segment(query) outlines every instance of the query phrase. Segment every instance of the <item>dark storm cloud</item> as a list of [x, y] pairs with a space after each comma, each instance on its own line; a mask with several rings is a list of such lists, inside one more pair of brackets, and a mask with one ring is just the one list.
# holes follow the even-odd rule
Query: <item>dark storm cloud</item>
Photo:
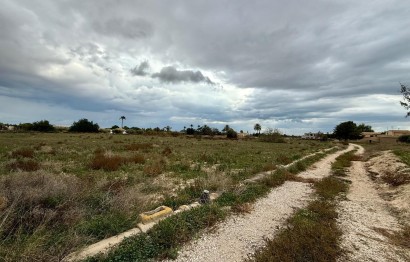
[[135, 76], [144, 76], [148, 74], [146, 71], [150, 68], [148, 61], [144, 61], [130, 70], [131, 74]]
[[[148, 116], [155, 123], [165, 122], [173, 116], [232, 122], [261, 120], [266, 122], [276, 120], [308, 127], [318, 119], [359, 119], [365, 122], [400, 122], [392, 114], [402, 115], [399, 103], [388, 96], [399, 95], [399, 82], [410, 84], [409, 20], [410, 3], [399, 0], [370, 2], [349, 0], [275, 1], [267, 0], [249, 1], [245, 0], [191, 1], [140, 1], [82, 0], [62, 1], [0, 0], [0, 96], [58, 104], [74, 110], [96, 111], [113, 110], [147, 110], [153, 114]], [[226, 87], [223, 92], [195, 89], [198, 82], [217, 86], [221, 82]], [[334, 125], [319, 121], [316, 127]], [[141, 62], [140, 57], [144, 57], [150, 62]], [[374, 94], [382, 96], [375, 99]], [[196, 99], [200, 96], [207, 99]]]
[[183, 70], [177, 70], [175, 67], [171, 66], [166, 66], [168, 67], [163, 67], [159, 73], [156, 73], [152, 74], [153, 79], [154, 78], [158, 78], [161, 82], [170, 83], [189, 82], [198, 83], [202, 82], [207, 84], [214, 85], [215, 83], [211, 81], [208, 77], [204, 76], [201, 71]]

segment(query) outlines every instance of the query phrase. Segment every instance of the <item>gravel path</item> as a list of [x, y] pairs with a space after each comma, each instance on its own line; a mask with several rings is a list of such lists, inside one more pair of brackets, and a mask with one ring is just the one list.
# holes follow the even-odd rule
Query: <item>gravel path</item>
[[[251, 254], [258, 248], [264, 245], [264, 238], [272, 238], [279, 229], [285, 222], [287, 218], [293, 214], [296, 209], [303, 208], [311, 199], [311, 195], [313, 191], [311, 184], [305, 183], [287, 181], [282, 186], [272, 189], [268, 196], [257, 201], [252, 212], [248, 214], [228, 218], [226, 221], [221, 223], [213, 233], [207, 233], [198, 239], [183, 247], [176, 261], [241, 261]], [[303, 175], [307, 177], [322, 178], [330, 174], [330, 166], [336, 157], [345, 152], [354, 148], [350, 145], [348, 149], [332, 154], [315, 164], [315, 168], [311, 169]]]
[[[391, 244], [388, 238], [383, 235], [382, 232], [388, 232], [392, 233], [399, 230], [399, 225], [397, 219], [391, 215], [388, 209], [387, 204], [379, 195], [373, 183], [366, 174], [365, 166], [364, 162], [354, 161], [347, 178], [352, 181], [346, 200], [340, 202], [338, 210], [339, 215], [338, 222], [344, 233], [342, 239], [341, 247], [347, 251], [346, 256], [341, 258], [340, 261], [410, 261], [409, 250], [404, 250]], [[359, 153], [363, 153], [363, 148], [360, 147]]]
[[339, 155], [343, 154], [349, 151], [354, 150], [356, 145], [352, 144], [349, 144], [348, 148], [346, 148], [346, 149], [327, 156], [307, 170], [298, 174], [298, 176], [304, 178], [309, 179], [307, 178], [314, 179], [321, 179], [329, 175], [331, 171], [331, 165]]

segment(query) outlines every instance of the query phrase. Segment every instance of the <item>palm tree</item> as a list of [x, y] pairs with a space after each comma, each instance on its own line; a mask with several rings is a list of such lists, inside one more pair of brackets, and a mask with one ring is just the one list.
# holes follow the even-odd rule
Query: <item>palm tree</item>
[[261, 127], [262, 126], [258, 123], [256, 123], [254, 127], [254, 130], [258, 132], [258, 135], [260, 135]]
[[127, 119], [126, 118], [125, 116], [121, 116], [120, 119], [122, 121], [121, 128], [123, 128], [123, 121]]

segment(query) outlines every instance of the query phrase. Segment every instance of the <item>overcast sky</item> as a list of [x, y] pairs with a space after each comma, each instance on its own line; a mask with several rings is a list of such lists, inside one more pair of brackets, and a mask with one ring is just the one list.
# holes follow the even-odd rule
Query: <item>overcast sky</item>
[[370, 125], [378, 131], [390, 129], [410, 129], [410, 118], [405, 118], [406, 110], [400, 106], [400, 83], [410, 84], [410, 2], [405, 0], [352, 1], [348, 0], [300, 0], [252, 1], [246, 0], [168, 1], [38, 0], [0, 0], [0, 122], [7, 123], [31, 122], [46, 119], [57, 125], [70, 125], [81, 118], [87, 118], [106, 128], [121, 123], [120, 116], [126, 116], [125, 125], [143, 127], [170, 126], [179, 131], [184, 126], [205, 124], [221, 129], [226, 123], [235, 129], [253, 132], [254, 123], [260, 123], [263, 127], [278, 128], [288, 134], [300, 134], [311, 131], [331, 132], [338, 123], [349, 120]]

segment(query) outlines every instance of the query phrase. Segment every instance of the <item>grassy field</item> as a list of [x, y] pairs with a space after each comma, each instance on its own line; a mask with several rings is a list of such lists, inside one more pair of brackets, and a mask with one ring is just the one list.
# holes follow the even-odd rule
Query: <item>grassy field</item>
[[[135, 227], [138, 214], [161, 204], [166, 204], [173, 207], [191, 202], [199, 197], [200, 192], [205, 189], [221, 192], [229, 191], [243, 180], [261, 171], [274, 170], [278, 164], [286, 164], [318, 150], [334, 146], [329, 142], [321, 142], [291, 139], [283, 143], [273, 143], [261, 142], [256, 139], [244, 140], [216, 140], [196, 138], [125, 135], [53, 133], [48, 134], [32, 133], [0, 133], [0, 140], [0, 231], [0, 257], [7, 261], [58, 260], [78, 248]], [[246, 192], [240, 197], [247, 200]], [[271, 181], [264, 181], [268, 184], [277, 182]]]

